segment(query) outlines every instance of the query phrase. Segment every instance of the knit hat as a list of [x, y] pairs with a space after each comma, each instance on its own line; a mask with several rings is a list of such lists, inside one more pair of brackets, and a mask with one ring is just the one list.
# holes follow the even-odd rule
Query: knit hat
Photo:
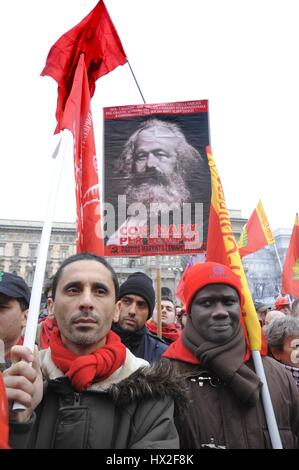
[[0, 293], [5, 295], [14, 299], [24, 299], [28, 307], [29, 306], [30, 300], [30, 294], [31, 296], [30, 290], [24, 279], [17, 275], [9, 272], [0, 271]]
[[137, 295], [143, 297], [147, 303], [149, 308], [149, 312], [148, 319], [152, 316], [155, 304], [155, 292], [153, 287], [152, 280], [145, 274], [141, 272], [137, 272], [130, 275], [124, 283], [120, 286], [119, 295], [118, 299], [120, 300], [124, 295], [130, 294]]
[[243, 304], [242, 286], [239, 277], [233, 273], [233, 271], [228, 267], [218, 263], [212, 262], [208, 262], [204, 263], [199, 263], [194, 265], [185, 272], [184, 281], [183, 296], [186, 302], [186, 309], [187, 313], [190, 313], [191, 305], [195, 294], [204, 287], [211, 284], [226, 284], [236, 289], [239, 296], [241, 305]]

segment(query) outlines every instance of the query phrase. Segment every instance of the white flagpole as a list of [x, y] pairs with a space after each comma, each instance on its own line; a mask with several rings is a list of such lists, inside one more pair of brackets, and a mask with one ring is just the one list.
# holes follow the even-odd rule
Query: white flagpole
[[275, 241], [274, 245], [276, 256], [278, 260], [280, 268], [281, 273], [283, 269], [282, 267], [282, 264], [279, 256], [276, 244], [276, 243]]
[[260, 351], [252, 351], [252, 355], [255, 367], [255, 371], [262, 382], [262, 401], [269, 433], [273, 449], [283, 449], [277, 424], [275, 416], [267, 382], [262, 361]]
[[[61, 138], [58, 145], [55, 150], [53, 156], [55, 159], [55, 168], [46, 213], [46, 217], [44, 223], [40, 242], [38, 248], [38, 254], [31, 295], [23, 345], [29, 348], [33, 353], [34, 349], [39, 314], [41, 298], [47, 259], [49, 245], [52, 227], [52, 223], [63, 166], [64, 158], [67, 152], [69, 143], [72, 142], [72, 135], [70, 131], [66, 129], [64, 129], [61, 134]], [[14, 403], [13, 408], [14, 411], [22, 411], [26, 408], [18, 403]]]

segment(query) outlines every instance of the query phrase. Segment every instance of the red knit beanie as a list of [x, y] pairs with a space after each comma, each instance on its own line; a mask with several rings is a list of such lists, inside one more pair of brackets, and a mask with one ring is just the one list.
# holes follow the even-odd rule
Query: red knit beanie
[[204, 287], [211, 284], [226, 284], [235, 288], [239, 296], [241, 307], [243, 304], [242, 285], [239, 277], [233, 273], [233, 272], [228, 266], [213, 262], [207, 262], [205, 263], [199, 263], [194, 265], [185, 272], [184, 281], [183, 296], [186, 302], [186, 309], [187, 313], [190, 313], [191, 305], [195, 294]]

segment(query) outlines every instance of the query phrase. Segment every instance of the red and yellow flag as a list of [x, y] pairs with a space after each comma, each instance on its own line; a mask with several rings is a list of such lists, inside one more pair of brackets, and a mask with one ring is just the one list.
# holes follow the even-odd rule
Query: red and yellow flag
[[281, 292], [284, 294], [290, 294], [295, 297], [299, 297], [299, 223], [298, 214], [296, 214], [294, 227], [292, 232], [290, 241], [283, 268], [282, 275], [282, 288]]
[[211, 201], [208, 231], [206, 261], [212, 261], [220, 263], [230, 267], [235, 274], [239, 276], [242, 284], [242, 293], [245, 300], [242, 313], [245, 323], [251, 349], [255, 351], [261, 351], [262, 355], [266, 353], [266, 346], [263, 344], [261, 326], [259, 322], [247, 281], [240, 256], [236, 240], [234, 236], [230, 219], [226, 206], [223, 189], [211, 151], [209, 146], [206, 150], [211, 173], [212, 194]]
[[241, 257], [248, 255], [251, 253], [255, 252], [264, 247], [275, 242], [264, 208], [260, 200], [257, 206], [248, 220], [242, 231], [240, 238], [238, 242], [239, 252]]

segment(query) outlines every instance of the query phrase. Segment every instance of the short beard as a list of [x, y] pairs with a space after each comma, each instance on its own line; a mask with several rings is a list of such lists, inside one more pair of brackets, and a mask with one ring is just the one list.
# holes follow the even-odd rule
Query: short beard
[[[167, 178], [168, 182], [164, 185], [152, 183], [144, 182], [140, 184], [131, 184], [126, 190], [127, 202], [129, 204], [138, 202], [143, 204], [148, 208], [152, 203], [176, 207], [181, 207], [182, 204], [190, 201], [190, 193], [185, 184], [183, 178], [179, 175], [174, 175], [170, 178]], [[163, 208], [158, 208], [158, 210]]]

